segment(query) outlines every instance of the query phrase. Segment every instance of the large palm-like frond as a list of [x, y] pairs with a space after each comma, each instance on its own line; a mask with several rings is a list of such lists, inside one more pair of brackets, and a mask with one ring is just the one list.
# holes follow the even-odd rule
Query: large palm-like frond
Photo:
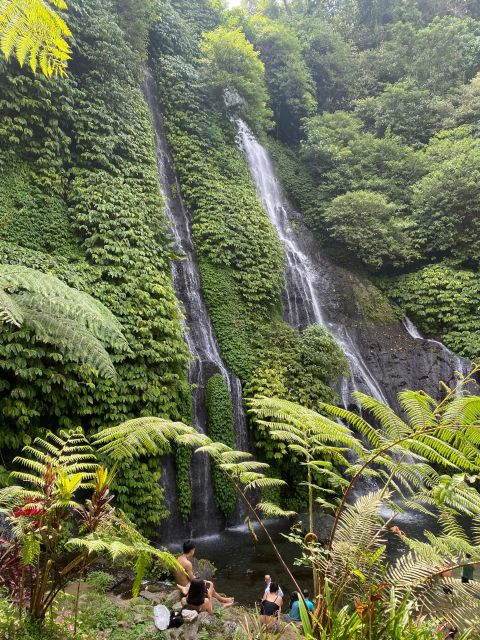
[[[217, 467], [221, 469], [242, 492], [258, 489], [277, 488], [286, 484], [283, 480], [270, 477], [265, 473], [269, 465], [254, 460], [249, 453], [235, 450], [221, 442], [213, 442], [209, 437], [182, 423], [154, 417], [145, 417], [129, 420], [115, 427], [102, 430], [93, 438], [94, 445], [99, 447], [99, 451], [118, 461], [132, 459], [145, 454], [154, 455], [168, 450], [170, 443], [174, 442], [178, 444], [194, 447], [198, 453], [207, 453]], [[264, 501], [258, 503], [257, 514], [260, 510], [263, 514], [275, 512], [276, 516], [292, 514], [275, 505]]]
[[181, 422], [175, 422], [165, 419], [154, 417], [142, 417], [126, 421], [116, 426], [102, 430], [93, 437], [93, 443], [99, 447], [100, 453], [105, 453], [115, 460], [132, 459], [142, 455], [153, 455], [170, 450], [170, 442], [180, 442], [180, 437], [184, 437], [180, 443], [195, 446], [201, 446], [211, 441], [193, 428]]
[[[363, 411], [362, 415], [324, 404], [320, 414], [275, 398], [257, 398], [250, 403], [257, 420], [273, 438], [281, 440], [289, 451], [311, 469], [329, 469], [329, 454], [342, 471], [342, 479], [337, 485], [341, 496], [336, 504], [333, 525], [327, 546], [310, 542], [303, 547], [302, 561], [314, 566], [314, 581], [330, 589], [335, 602], [340, 603], [355, 596], [365, 603], [372, 597], [372, 584], [392, 586], [396, 598], [414, 597], [431, 613], [440, 614], [441, 597], [445, 595], [441, 588], [435, 588], [435, 577], [440, 584], [443, 570], [458, 561], [458, 553], [471, 554], [474, 559], [480, 558], [480, 550], [475, 546], [480, 535], [480, 496], [473, 483], [480, 467], [480, 403], [478, 397], [464, 393], [464, 386], [479, 368], [475, 367], [458, 389], [450, 389], [442, 401], [435, 400], [423, 392], [405, 391], [398, 397], [403, 410], [402, 418], [386, 405], [361, 393], [354, 394]], [[388, 532], [396, 517], [407, 509], [415, 509], [426, 514], [437, 513], [442, 529], [440, 536], [425, 531], [426, 541], [409, 540], [408, 534], [403, 539], [411, 548], [411, 554], [385, 575], [382, 557]], [[476, 586], [470, 590], [462, 588], [461, 615], [445, 616], [453, 622], [462, 618], [478, 624], [480, 609], [475, 599]], [[378, 488], [352, 502], [356, 482], [365, 477], [375, 477]], [[456, 519], [458, 514], [475, 518], [473, 544]], [[341, 448], [352, 439], [354, 444], [347, 460]], [[369, 443], [364, 446], [353, 433], [358, 431]], [[310, 478], [307, 483], [311, 491], [319, 488]], [[387, 515], [382, 516], [382, 507], [387, 507]], [[302, 537], [297, 536], [296, 542], [302, 544]], [[329, 504], [322, 496], [322, 506]], [[375, 419], [368, 423], [368, 414]], [[343, 420], [343, 425], [333, 421]]]
[[[387, 579], [393, 587], [398, 598], [411, 593], [422, 608], [435, 616], [440, 616], [455, 626], [461, 628], [468, 628], [473, 632], [477, 632], [480, 628], [480, 586], [478, 582], [463, 583], [450, 575], [451, 568], [458, 566], [452, 556], [450, 560], [426, 553], [429, 545], [425, 545], [424, 553], [418, 553], [418, 549], [401, 557], [388, 570]], [[445, 593], [444, 587], [450, 590], [450, 595]]]
[[351, 430], [342, 424], [311, 410], [289, 401], [273, 397], [251, 398], [248, 403], [250, 412], [255, 416], [256, 422], [267, 427], [271, 435], [278, 439], [287, 440], [293, 444], [303, 445], [307, 437], [319, 450], [325, 446], [332, 444], [337, 446], [341, 445], [358, 453], [363, 450], [362, 444], [353, 434]]
[[109, 555], [114, 562], [120, 558], [129, 558], [135, 561], [135, 576], [132, 590], [135, 598], [137, 596], [140, 589], [141, 582], [149, 565], [151, 558], [156, 558], [170, 574], [176, 570], [181, 569], [181, 567], [174, 555], [165, 550], [157, 548], [151, 545], [145, 540], [134, 540], [113, 535], [90, 534], [81, 538], [71, 538], [67, 543], [67, 547], [83, 550], [86, 554], [91, 556], [100, 555]]
[[341, 487], [345, 481], [341, 472], [351, 465], [346, 456], [363, 456], [365, 451], [362, 443], [347, 426], [311, 410], [289, 401], [273, 397], [256, 397], [248, 401], [249, 411], [254, 415], [256, 424], [267, 430], [271, 438], [284, 443], [290, 454], [296, 458], [299, 464], [304, 466], [309, 499], [309, 529], [313, 529], [314, 502], [321, 501], [324, 507], [334, 506], [328, 499], [333, 495], [330, 489]]
[[65, 38], [71, 36], [71, 32], [62, 17], [52, 7], [62, 10], [67, 9], [67, 4], [62, 0], [0, 0], [0, 47], [7, 60], [13, 53], [22, 66], [27, 60], [34, 73], [39, 65], [45, 76], [59, 75], [66, 76], [67, 62], [70, 58], [71, 50]]
[[[55, 485], [58, 495], [56, 507], [77, 507], [78, 505], [72, 500], [74, 492], [78, 489], [90, 488], [99, 466], [93, 449], [81, 430], [74, 431], [61, 431], [57, 434], [49, 433], [43, 438], [36, 438], [32, 445], [28, 445], [23, 448], [21, 456], [16, 457], [14, 461], [18, 468], [9, 475], [14, 479], [25, 486], [11, 486], [0, 489], [0, 512], [8, 515], [17, 507], [32, 504], [37, 500], [45, 498], [43, 491], [49, 470], [55, 474], [56, 481]], [[23, 523], [14, 521], [14, 525], [21, 531]]]
[[90, 486], [98, 467], [97, 458], [91, 445], [81, 430], [70, 431], [61, 431], [56, 434], [50, 432], [43, 438], [35, 438], [33, 445], [26, 445], [22, 451], [23, 455], [15, 458], [14, 462], [21, 467], [22, 471], [13, 471], [11, 477], [25, 480], [37, 486], [41, 486], [47, 466], [50, 462], [54, 468], [61, 468], [67, 475], [80, 474], [82, 478], [80, 485], [81, 489]]
[[109, 310], [87, 293], [81, 292], [68, 286], [55, 277], [20, 265], [0, 265], [0, 319], [17, 327], [23, 326], [33, 331], [37, 338], [55, 347], [65, 353], [72, 359], [87, 363], [107, 379], [115, 377], [115, 369], [103, 342], [117, 349], [127, 349], [128, 347], [119, 322]]

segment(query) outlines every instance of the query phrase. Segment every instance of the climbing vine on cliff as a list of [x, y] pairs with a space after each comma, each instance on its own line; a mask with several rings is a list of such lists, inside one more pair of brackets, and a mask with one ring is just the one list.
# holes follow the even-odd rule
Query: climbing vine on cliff
[[478, 337], [480, 333], [480, 320], [478, 316], [478, 302], [480, 294], [480, 279], [477, 273], [464, 269], [456, 269], [446, 264], [429, 265], [416, 272], [403, 275], [391, 280], [385, 279], [382, 283], [389, 296], [399, 304], [406, 313], [426, 335], [430, 335], [442, 340], [450, 349], [474, 361], [480, 357], [480, 346]]
[[[105, 304], [117, 317], [132, 351], [113, 358], [118, 377], [115, 381], [98, 380], [94, 372], [39, 344], [28, 332], [2, 328], [0, 336], [0, 411], [3, 421], [0, 446], [14, 450], [47, 427], [53, 429], [82, 425], [86, 429], [115, 424], [129, 417], [148, 414], [177, 418], [188, 416], [189, 394], [187, 375], [188, 356], [171, 281], [169, 249], [157, 176], [150, 116], [140, 88], [146, 38], [129, 32], [115, 2], [108, 0], [70, 1], [70, 24], [76, 35], [69, 79], [51, 82], [18, 68], [17, 63], [0, 62], [0, 149], [2, 178], [0, 248], [2, 262], [25, 265], [54, 273], [59, 279], [88, 292]], [[126, 474], [121, 482], [124, 507], [152, 532], [164, 512], [161, 504], [157, 462], [153, 467], [144, 467], [141, 474]], [[137, 494], [153, 491], [157, 499], [147, 520]]]
[[[263, 329], [280, 310], [280, 292], [283, 274], [283, 254], [279, 240], [259, 202], [245, 162], [235, 142], [236, 126], [226, 116], [221, 102], [214, 103], [204, 85], [198, 47], [198, 25], [186, 22], [182, 10], [174, 4], [164, 3], [161, 16], [152, 34], [151, 57], [153, 69], [158, 85], [169, 141], [172, 148], [185, 202], [193, 215], [192, 231], [199, 260], [203, 291], [227, 365], [244, 380], [248, 378]], [[202, 2], [195, 6], [200, 11]]]
[[[209, 378], [206, 387], [206, 405], [208, 416], [208, 435], [213, 441], [222, 442], [230, 447], [235, 448], [235, 438], [232, 401], [229, 390], [224, 379], [221, 374], [215, 374]], [[213, 467], [212, 471], [215, 502], [220, 511], [227, 517], [232, 513], [236, 503], [236, 491], [227, 476], [217, 467]]]

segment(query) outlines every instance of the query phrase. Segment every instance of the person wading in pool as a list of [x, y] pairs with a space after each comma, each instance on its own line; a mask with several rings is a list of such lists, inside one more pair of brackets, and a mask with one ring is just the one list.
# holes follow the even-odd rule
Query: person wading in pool
[[[175, 577], [178, 589], [184, 596], [188, 595], [191, 582], [197, 578], [193, 571], [193, 566], [191, 560], [195, 554], [195, 544], [191, 541], [185, 541], [183, 544], [183, 553], [177, 559], [182, 568], [183, 569], [177, 568], [175, 572]], [[222, 605], [230, 605], [234, 603], [234, 598], [225, 597], [217, 593], [212, 582], [210, 581], [205, 581], [208, 597], [217, 599]]]

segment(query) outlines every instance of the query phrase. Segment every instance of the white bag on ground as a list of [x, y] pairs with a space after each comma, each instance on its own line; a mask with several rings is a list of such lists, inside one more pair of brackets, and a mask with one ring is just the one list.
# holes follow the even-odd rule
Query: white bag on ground
[[168, 608], [163, 604], [159, 604], [154, 607], [154, 621], [155, 627], [159, 630], [165, 630], [168, 628], [170, 621], [170, 612]]

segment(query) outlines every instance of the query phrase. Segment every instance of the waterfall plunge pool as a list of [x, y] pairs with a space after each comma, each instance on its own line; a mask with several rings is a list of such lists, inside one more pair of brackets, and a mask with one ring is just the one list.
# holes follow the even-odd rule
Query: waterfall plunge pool
[[[254, 543], [251, 534], [244, 525], [228, 529], [219, 534], [195, 539], [197, 558], [210, 560], [217, 567], [214, 579], [217, 589], [221, 592], [234, 597], [239, 604], [252, 606], [261, 596], [263, 592], [265, 574], [270, 574], [273, 580], [278, 581], [286, 595], [284, 610], [288, 603], [288, 595], [294, 588], [279, 562], [272, 548], [261, 531], [255, 527], [255, 531], [258, 537], [258, 544]], [[311, 570], [307, 567], [299, 567], [294, 565], [295, 558], [299, 555], [298, 548], [284, 538], [282, 534], [289, 533], [289, 521], [271, 521], [266, 525], [284, 559], [301, 587], [312, 590]], [[412, 538], [425, 539], [423, 532], [427, 530], [437, 533], [439, 531], [436, 519], [417, 513], [407, 512], [396, 518], [395, 524]], [[387, 550], [389, 559], [393, 561], [407, 551], [406, 546], [398, 535], [388, 534]], [[176, 554], [180, 553], [181, 542], [177, 545], [169, 545], [169, 549]]]

